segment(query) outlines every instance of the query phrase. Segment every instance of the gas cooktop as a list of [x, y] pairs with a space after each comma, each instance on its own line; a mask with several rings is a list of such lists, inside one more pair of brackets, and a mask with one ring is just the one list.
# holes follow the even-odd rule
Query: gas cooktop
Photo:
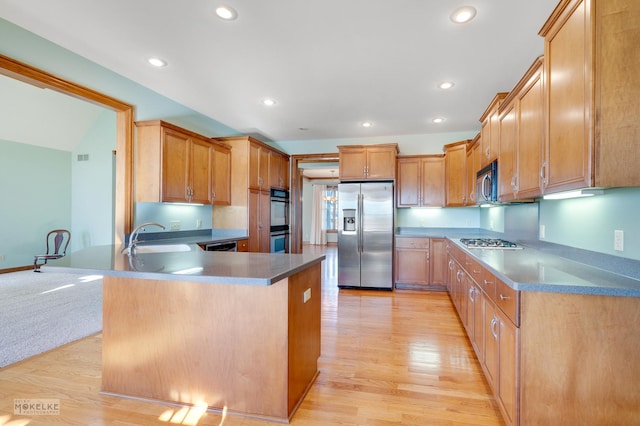
[[523, 247], [513, 242], [501, 239], [483, 238], [461, 238], [460, 241], [463, 244], [468, 248], [487, 249], [523, 249]]

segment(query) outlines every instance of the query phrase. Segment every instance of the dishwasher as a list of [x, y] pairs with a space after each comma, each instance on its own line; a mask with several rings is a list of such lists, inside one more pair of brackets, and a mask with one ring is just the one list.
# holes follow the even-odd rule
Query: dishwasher
[[208, 243], [204, 245], [204, 251], [222, 251], [237, 252], [237, 241], [231, 241], [229, 242], [222, 242]]

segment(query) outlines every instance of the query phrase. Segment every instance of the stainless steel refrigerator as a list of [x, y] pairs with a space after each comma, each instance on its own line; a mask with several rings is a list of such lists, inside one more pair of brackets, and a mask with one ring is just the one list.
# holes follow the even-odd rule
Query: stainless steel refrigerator
[[369, 182], [367, 183], [343, 183], [338, 185], [338, 201], [339, 213], [338, 236], [338, 286], [342, 288], [364, 288], [393, 289], [392, 265], [394, 222], [393, 191], [393, 182]]

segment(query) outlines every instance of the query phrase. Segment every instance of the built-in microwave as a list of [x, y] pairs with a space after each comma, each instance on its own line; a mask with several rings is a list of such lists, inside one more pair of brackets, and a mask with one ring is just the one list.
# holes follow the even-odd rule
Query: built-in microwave
[[494, 161], [483, 168], [477, 173], [476, 192], [476, 204], [482, 205], [483, 204], [496, 202], [498, 200], [497, 195], [498, 182], [497, 175], [497, 161]]

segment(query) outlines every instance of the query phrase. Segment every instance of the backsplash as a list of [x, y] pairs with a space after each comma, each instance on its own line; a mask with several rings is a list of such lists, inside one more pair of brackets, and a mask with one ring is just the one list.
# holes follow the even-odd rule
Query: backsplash
[[[638, 221], [638, 214], [640, 210], [640, 188], [616, 188], [606, 189], [604, 195], [563, 200], [540, 200], [539, 224], [545, 226], [545, 237], [540, 240], [637, 260], [640, 260], [640, 225]], [[624, 251], [614, 251], [614, 230], [620, 230], [624, 232]]]
[[165, 232], [176, 231], [185, 231], [212, 228], [212, 205], [187, 205], [164, 203], [145, 203], [139, 202], [135, 204], [134, 221], [134, 227], [145, 222], [156, 222], [166, 226]]
[[424, 227], [429, 228], [433, 227], [442, 228], [480, 228], [480, 208], [476, 207], [465, 207], [463, 208], [398, 208], [396, 211], [396, 222], [395, 226], [400, 228], [409, 227]]

